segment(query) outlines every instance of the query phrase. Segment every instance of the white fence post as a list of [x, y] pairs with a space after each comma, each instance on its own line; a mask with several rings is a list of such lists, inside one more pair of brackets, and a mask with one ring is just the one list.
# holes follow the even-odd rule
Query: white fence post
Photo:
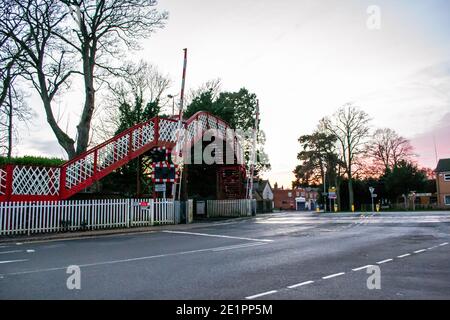
[[126, 220], [126, 224], [127, 228], [130, 228], [131, 218], [131, 208], [132, 204], [131, 199], [127, 199], [126, 202], [127, 200], [127, 205]]

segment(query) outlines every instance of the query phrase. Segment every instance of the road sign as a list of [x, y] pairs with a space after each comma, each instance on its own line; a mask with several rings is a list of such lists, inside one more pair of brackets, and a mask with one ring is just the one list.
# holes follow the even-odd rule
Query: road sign
[[166, 190], [166, 184], [155, 184], [155, 191], [158, 192], [165, 192]]
[[331, 199], [336, 199], [337, 197], [336, 192], [336, 188], [334, 187], [330, 188], [328, 190], [328, 198]]
[[373, 193], [375, 189], [373, 188], [375, 187], [369, 187], [370, 194], [371, 193]]
[[371, 194], [372, 198], [376, 198], [377, 196], [377, 194], [372, 194], [374, 193]]

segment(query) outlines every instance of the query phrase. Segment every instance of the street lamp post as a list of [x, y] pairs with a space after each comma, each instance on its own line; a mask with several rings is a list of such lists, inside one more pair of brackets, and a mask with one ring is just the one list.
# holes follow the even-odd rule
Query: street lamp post
[[375, 187], [369, 187], [369, 189], [371, 196], [372, 212], [374, 212], [374, 202], [373, 198], [374, 200], [374, 195], [373, 193], [375, 189], [373, 188]]
[[172, 116], [176, 115], [175, 114], [175, 96], [177, 95], [173, 95], [169, 94], [167, 97], [170, 99], [172, 99]]

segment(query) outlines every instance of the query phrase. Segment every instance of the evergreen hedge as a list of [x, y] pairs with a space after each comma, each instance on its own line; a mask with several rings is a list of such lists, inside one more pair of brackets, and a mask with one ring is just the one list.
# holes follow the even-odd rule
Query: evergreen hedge
[[31, 156], [24, 156], [22, 157], [14, 157], [9, 159], [6, 157], [0, 157], [0, 166], [3, 166], [9, 164], [21, 165], [38, 166], [43, 166], [52, 167], [59, 166], [66, 162], [67, 161], [62, 159], [56, 158], [51, 158]]

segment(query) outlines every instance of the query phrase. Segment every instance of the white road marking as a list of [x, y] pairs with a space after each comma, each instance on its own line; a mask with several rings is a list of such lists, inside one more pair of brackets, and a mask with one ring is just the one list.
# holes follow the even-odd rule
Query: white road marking
[[36, 251], [33, 249], [29, 249], [25, 251], [28, 253], [33, 253]]
[[[83, 264], [76, 264], [80, 267], [91, 267], [104, 265], [108, 265], [122, 263], [130, 262], [147, 260], [166, 257], [177, 256], [196, 253], [217, 251], [221, 249], [229, 249], [231, 246], [221, 246], [223, 247], [218, 247], [202, 249], [186, 251], [172, 253], [155, 255], [124, 259], [118, 260], [105, 261]], [[62, 270], [67, 270], [67, 265], [62, 267], [57, 267], [41, 269], [25, 271], [9, 273], [5, 274], [0, 274], [1, 275], [19, 275], [46, 272]], [[21, 262], [22, 260], [16, 260]], [[24, 262], [28, 260], [23, 260]]]
[[266, 243], [250, 243], [248, 244], [244, 244], [231, 246], [217, 249], [213, 249], [212, 251], [216, 252], [221, 251], [237, 249], [249, 247], [264, 245], [268, 244]]
[[273, 294], [279, 291], [275, 290], [272, 290], [270, 291], [269, 291], [258, 294], [246, 297], [245, 299], [253, 299], [263, 296]]
[[411, 255], [412, 254], [408, 253], [406, 254], [405, 254], [397, 256], [397, 258], [403, 258]]
[[377, 262], [377, 264], [382, 264], [388, 262], [393, 261], [393, 259], [388, 259], [384, 260]]
[[12, 260], [4, 261], [0, 261], [0, 264], [4, 264], [9, 263], [19, 262], [28, 261], [27, 259], [23, 259], [19, 260]]
[[24, 244], [19, 242], [17, 243], [16, 244], [16, 245], [20, 245]]
[[15, 253], [22, 252], [22, 250], [13, 250], [9, 251], [6, 251], [0, 252], [0, 254], [4, 254]]
[[414, 253], [419, 253], [424, 252], [427, 250], [425, 249], [422, 249], [414, 251]]
[[340, 276], [345, 274], [345, 272], [342, 272], [338, 273], [322, 277], [322, 279], [328, 279]]
[[299, 287], [310, 284], [314, 283], [314, 281], [310, 281], [312, 280], [308, 281], [307, 281], [300, 283], [289, 286], [286, 287], [290, 289], [291, 289]]
[[198, 233], [192, 232], [176, 231], [164, 230], [160, 232], [168, 233], [179, 234], [193, 235], [200, 236], [213, 237], [224, 238], [235, 239], [251, 241], [264, 242], [273, 242], [274, 240], [265, 239], [261, 239], [249, 238], [232, 236], [222, 235], [212, 234]]
[[439, 246], [443, 246], [448, 245], [448, 242], [444, 242], [444, 243], [439, 244]]
[[367, 265], [365, 266], [364, 266], [352, 269], [352, 271], [359, 271], [365, 269], [366, 269], [373, 266], [374, 265]]

